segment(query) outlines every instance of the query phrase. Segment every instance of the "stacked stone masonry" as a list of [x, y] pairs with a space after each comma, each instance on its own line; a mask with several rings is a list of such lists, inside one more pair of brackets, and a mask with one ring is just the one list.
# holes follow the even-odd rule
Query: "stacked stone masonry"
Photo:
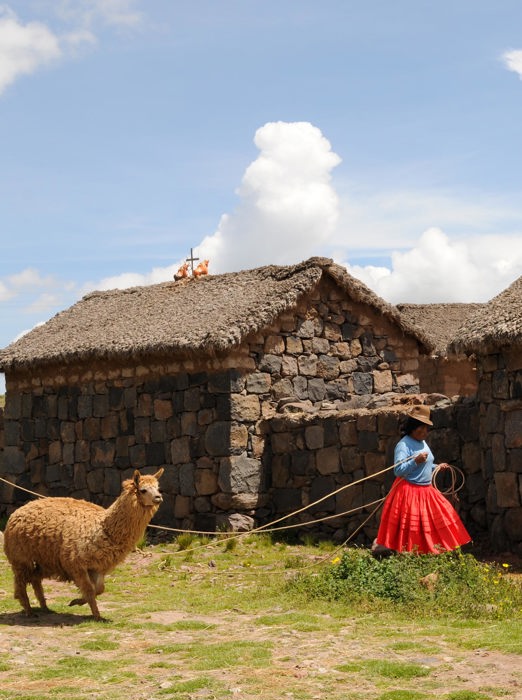
[[487, 490], [487, 523], [491, 538], [496, 545], [497, 549], [522, 553], [522, 351], [514, 349], [501, 353], [491, 354], [480, 358], [479, 367], [479, 389], [478, 393], [480, 426], [480, 445], [482, 458], [481, 471]]
[[[162, 484], [165, 502], [154, 520], [158, 523], [183, 528], [214, 529], [223, 517], [237, 512], [263, 523], [306, 505], [334, 488], [391, 464], [393, 447], [398, 436], [398, 414], [392, 409], [354, 411], [350, 406], [363, 407], [379, 398], [388, 407], [394, 396], [419, 392], [419, 351], [414, 339], [404, 336], [396, 326], [364, 305], [351, 302], [333, 282], [325, 280], [309, 298], [224, 356], [181, 358], [164, 357], [144, 358], [138, 364], [109, 362], [65, 367], [49, 367], [42, 373], [21, 372], [8, 374], [1, 473], [19, 485], [46, 495], [67, 495], [108, 505], [119, 493], [122, 479], [129, 477], [135, 468], [152, 470], [165, 466]], [[478, 415], [472, 403], [460, 402], [442, 410], [433, 438], [436, 458], [463, 465], [468, 471], [463, 513], [477, 533], [488, 521], [478, 437]], [[384, 495], [392, 476], [388, 473], [353, 490], [348, 489], [312, 510], [314, 514], [336, 515], [350, 507]], [[22, 491], [3, 482], [0, 486], [0, 514], [7, 514], [29, 497]], [[356, 513], [355, 520], [335, 517], [315, 527], [318, 532], [341, 537], [362, 515]], [[304, 410], [299, 421], [277, 411], [282, 403]], [[357, 536], [365, 541], [373, 535], [375, 519]]]

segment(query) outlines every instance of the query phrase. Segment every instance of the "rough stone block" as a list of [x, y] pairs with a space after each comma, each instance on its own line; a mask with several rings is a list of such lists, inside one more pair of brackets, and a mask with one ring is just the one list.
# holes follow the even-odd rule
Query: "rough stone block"
[[195, 487], [195, 469], [194, 465], [190, 463], [180, 465], [179, 470], [179, 484], [180, 494], [183, 496], [194, 496], [196, 492]]
[[297, 337], [293, 336], [288, 336], [286, 339], [286, 353], [293, 355], [300, 355], [303, 351], [303, 345], [301, 339]]
[[181, 464], [190, 462], [191, 457], [190, 452], [190, 438], [187, 436], [183, 436], [172, 440], [170, 446], [172, 465]]
[[393, 388], [393, 376], [391, 370], [387, 370], [383, 371], [373, 371], [373, 382], [374, 392], [382, 394], [383, 393], [391, 392]]
[[283, 394], [286, 396], [290, 396], [295, 395], [299, 399], [304, 400], [308, 399], [308, 381], [305, 376], [301, 375], [294, 377], [290, 385], [290, 390], [288, 394]]
[[[282, 357], [277, 355], [271, 354], [262, 355], [259, 361], [259, 370], [262, 372], [266, 372], [270, 374], [278, 374], [281, 370], [282, 361]], [[248, 376], [247, 378], [247, 391], [248, 389]]]
[[494, 474], [494, 478], [497, 498], [497, 505], [502, 508], [518, 508], [521, 504], [518, 483], [518, 474], [507, 472], [499, 472]]
[[305, 438], [306, 447], [311, 450], [323, 448], [324, 444], [324, 429], [322, 425], [312, 425], [306, 427], [304, 432]]
[[308, 380], [308, 398], [313, 402], [317, 402], [322, 401], [325, 399], [327, 391], [327, 386], [323, 378], [312, 378]]
[[314, 503], [319, 500], [320, 502], [309, 507], [309, 512], [313, 513], [322, 512], [332, 512], [335, 507], [335, 496], [329, 496], [336, 488], [336, 483], [332, 476], [321, 476], [314, 479], [312, 482], [310, 490], [310, 502]]
[[522, 410], [516, 410], [506, 414], [505, 423], [505, 442], [507, 448], [522, 448]]
[[358, 441], [358, 433], [355, 418], [350, 420], [344, 420], [339, 423], [339, 438], [341, 445], [356, 445]]
[[301, 355], [298, 359], [298, 363], [299, 373], [305, 376], [310, 377], [315, 377], [317, 373], [317, 363], [318, 357], [314, 354], [310, 355]]
[[513, 508], [507, 511], [504, 518], [504, 525], [506, 533], [512, 542], [522, 542], [522, 508], [518, 507], [519, 508]]
[[247, 376], [246, 387], [247, 392], [254, 394], [264, 394], [270, 392], [271, 382], [271, 375], [268, 373], [256, 372]]
[[257, 395], [249, 395], [245, 396], [238, 394], [232, 394], [230, 397], [230, 415], [232, 420], [237, 421], [253, 422], [259, 419], [261, 412], [259, 398]]
[[305, 320], [299, 320], [298, 323], [297, 331], [296, 335], [300, 338], [305, 338], [310, 339], [314, 337], [315, 333], [315, 329], [313, 320], [309, 319]]
[[260, 460], [249, 458], [244, 452], [242, 455], [224, 458], [220, 462], [218, 483], [222, 491], [233, 494], [246, 493], [257, 494], [261, 489], [262, 468]]
[[338, 358], [334, 356], [324, 355], [325, 354], [319, 356], [317, 363], [316, 375], [326, 380], [332, 380], [338, 378], [340, 371], [340, 362]]
[[104, 467], [113, 465], [115, 458], [116, 449], [114, 441], [94, 441], [91, 446], [91, 462], [94, 467]]
[[201, 496], [207, 495], [211, 495], [217, 492], [218, 488], [218, 482], [217, 475], [210, 469], [202, 469], [198, 468], [195, 472], [195, 489], [197, 494]]
[[318, 473], [322, 475], [328, 475], [337, 473], [339, 471], [340, 459], [338, 447], [332, 446], [330, 447], [326, 447], [318, 450], [316, 456], [316, 464]]
[[368, 373], [358, 372], [353, 372], [352, 377], [353, 382], [354, 386], [354, 390], [355, 394], [360, 395], [369, 394], [373, 393], [373, 379], [372, 374]]
[[16, 475], [24, 473], [27, 469], [26, 462], [23, 452], [16, 446], [5, 446], [3, 451], [0, 454], [0, 465], [1, 467], [0, 472], [4, 475]]
[[269, 335], [265, 340], [264, 346], [264, 350], [265, 354], [280, 355], [285, 352], [285, 345], [284, 338], [278, 335]]
[[288, 355], [284, 355], [282, 359], [282, 363], [280, 369], [282, 376], [294, 376], [298, 374], [298, 366], [297, 359]]

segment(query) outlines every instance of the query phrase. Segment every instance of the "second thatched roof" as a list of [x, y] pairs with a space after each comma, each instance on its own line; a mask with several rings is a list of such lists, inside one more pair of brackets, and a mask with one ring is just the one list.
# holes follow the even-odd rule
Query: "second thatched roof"
[[0, 352], [0, 370], [5, 372], [43, 365], [69, 364], [96, 359], [136, 359], [144, 356], [168, 354], [179, 357], [201, 354], [211, 355], [224, 352], [241, 343], [248, 335], [268, 326], [284, 311], [294, 308], [303, 296], [314, 289], [323, 275], [329, 275], [353, 301], [367, 304], [380, 314], [386, 317], [404, 333], [416, 339], [424, 352], [430, 352], [434, 346], [423, 331], [413, 325], [392, 306], [384, 301], [342, 267], [325, 258], [312, 258], [302, 263], [291, 266], [268, 266], [239, 272], [133, 288], [91, 293], [74, 305], [33, 330]]
[[457, 331], [449, 346], [451, 351], [481, 354], [495, 353], [500, 349], [507, 346], [522, 346], [522, 275], [509, 287], [498, 295], [469, 317], [465, 324]]
[[483, 308], [485, 304], [475, 303], [441, 303], [439, 304], [398, 304], [397, 307], [403, 316], [411, 323], [423, 331], [432, 341], [435, 346], [434, 354], [438, 356], [445, 356], [447, 352], [447, 347], [457, 332], [467, 321], [472, 314]]

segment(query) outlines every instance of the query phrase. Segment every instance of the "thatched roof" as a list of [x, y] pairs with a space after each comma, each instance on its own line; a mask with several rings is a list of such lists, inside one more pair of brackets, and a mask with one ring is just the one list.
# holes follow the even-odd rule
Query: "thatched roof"
[[522, 275], [509, 287], [486, 304], [478, 311], [468, 318], [466, 322], [456, 333], [449, 346], [452, 351], [481, 354], [486, 354], [497, 351], [502, 347], [522, 344]]
[[398, 304], [397, 307], [403, 316], [413, 325], [419, 328], [428, 336], [435, 346], [435, 355], [444, 356], [447, 352], [447, 346], [457, 332], [466, 322], [470, 315], [482, 308], [485, 304], [473, 303], [442, 303], [440, 304]]
[[56, 315], [43, 325], [36, 328], [0, 352], [0, 372], [46, 364], [67, 364], [96, 359], [126, 359], [168, 353], [173, 356], [222, 353], [241, 343], [246, 336], [270, 325], [282, 312], [294, 308], [302, 296], [311, 291], [325, 274], [331, 276], [352, 300], [369, 305], [396, 325], [401, 331], [417, 340], [424, 351], [430, 351], [432, 346], [427, 337], [361, 282], [347, 273], [346, 269], [325, 258], [313, 258], [294, 266], [267, 266], [256, 269], [148, 286], [91, 293], [68, 309]]

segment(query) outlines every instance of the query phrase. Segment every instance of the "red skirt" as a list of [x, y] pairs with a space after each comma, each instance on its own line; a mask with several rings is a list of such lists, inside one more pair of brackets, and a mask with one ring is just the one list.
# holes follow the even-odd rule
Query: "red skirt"
[[432, 485], [422, 486], [413, 484], [399, 477], [394, 482], [391, 490], [384, 504], [381, 521], [376, 540], [378, 544], [398, 552], [437, 553], [454, 549], [472, 540], [455, 510], [446, 498]]

